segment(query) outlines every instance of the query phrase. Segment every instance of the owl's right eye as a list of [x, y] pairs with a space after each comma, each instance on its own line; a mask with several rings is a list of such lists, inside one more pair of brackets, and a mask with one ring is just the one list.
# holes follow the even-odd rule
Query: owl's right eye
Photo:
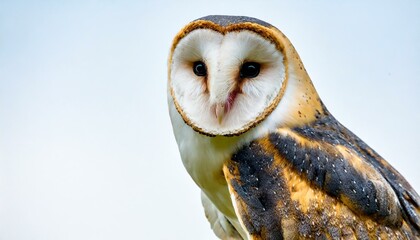
[[195, 63], [194, 61], [193, 68], [193, 72], [196, 74], [194, 75], [201, 76], [205, 76], [207, 75], [207, 71], [205, 63], [201, 61], [196, 61]]

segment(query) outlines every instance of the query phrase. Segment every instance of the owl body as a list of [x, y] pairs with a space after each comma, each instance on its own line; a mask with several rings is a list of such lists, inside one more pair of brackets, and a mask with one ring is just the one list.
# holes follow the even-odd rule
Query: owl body
[[320, 99], [299, 57], [291, 43], [279, 30], [267, 23], [254, 18], [230, 16], [209, 16], [190, 22], [175, 38], [169, 59], [168, 103], [174, 133], [185, 168], [202, 191], [202, 200], [206, 215], [215, 234], [222, 239], [378, 239], [419, 239], [420, 220], [419, 199], [417, 194], [398, 172], [362, 141], [338, 122], [328, 111]]

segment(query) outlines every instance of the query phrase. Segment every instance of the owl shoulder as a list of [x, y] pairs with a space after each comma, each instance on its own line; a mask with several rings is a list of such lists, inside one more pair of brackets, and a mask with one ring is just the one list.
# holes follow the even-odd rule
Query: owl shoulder
[[241, 218], [251, 235], [267, 233], [272, 237], [279, 235], [296, 234], [305, 237], [324, 232], [331, 236], [335, 234], [342, 236], [353, 233], [357, 236], [369, 236], [389, 232], [389, 229], [397, 229], [390, 236], [419, 236], [419, 202], [417, 194], [398, 172], [356, 136], [343, 126], [331, 116], [325, 116], [310, 124], [294, 128], [278, 128], [267, 136], [257, 140], [239, 150], [225, 166], [224, 171], [231, 191], [237, 200], [237, 209], [242, 213]]

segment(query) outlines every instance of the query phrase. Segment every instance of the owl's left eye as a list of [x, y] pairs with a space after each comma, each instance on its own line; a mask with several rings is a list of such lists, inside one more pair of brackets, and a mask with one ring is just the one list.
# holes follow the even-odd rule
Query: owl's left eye
[[255, 62], [245, 62], [242, 66], [240, 70], [240, 77], [243, 78], [253, 78], [257, 76], [260, 72], [260, 64]]
[[196, 74], [194, 75], [201, 76], [205, 76], [207, 75], [207, 71], [205, 63], [201, 61], [196, 61], [195, 63], [194, 61], [193, 68], [193, 72]]

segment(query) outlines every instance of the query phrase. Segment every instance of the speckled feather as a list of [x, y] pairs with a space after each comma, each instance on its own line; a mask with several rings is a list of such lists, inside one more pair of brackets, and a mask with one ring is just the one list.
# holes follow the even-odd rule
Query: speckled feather
[[325, 110], [324, 114], [318, 116], [317, 120], [307, 125], [291, 129], [281, 128], [263, 138], [253, 141], [233, 155], [231, 160], [226, 163], [224, 171], [231, 192], [235, 197], [242, 222], [253, 239], [416, 239], [420, 237], [419, 233], [420, 227], [419, 222], [420, 204], [418, 195], [399, 173], [355, 135], [344, 127]]

